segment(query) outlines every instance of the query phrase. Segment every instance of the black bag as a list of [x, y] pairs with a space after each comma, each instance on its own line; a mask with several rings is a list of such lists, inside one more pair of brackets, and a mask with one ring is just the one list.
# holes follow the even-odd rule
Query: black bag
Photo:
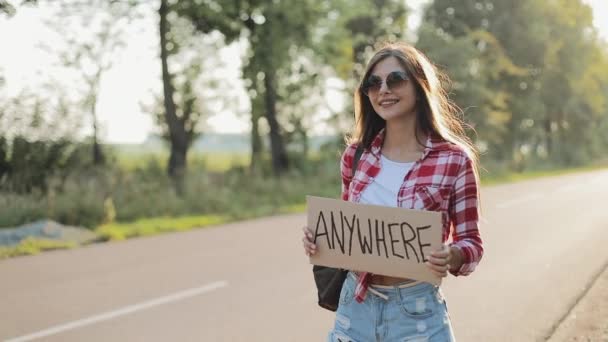
[[[341, 289], [348, 273], [348, 270], [341, 269], [323, 266], [314, 265], [313, 268], [314, 279], [317, 287], [318, 297], [318, 305], [330, 311], [336, 311], [338, 307]], [[354, 158], [352, 168], [352, 176], [354, 177], [360, 157], [363, 151], [362, 147], [358, 145]]]
[[318, 305], [330, 311], [336, 311], [338, 307], [340, 293], [344, 282], [348, 273], [348, 270], [346, 270], [329, 267], [314, 265], [313, 268], [314, 279], [318, 290]]

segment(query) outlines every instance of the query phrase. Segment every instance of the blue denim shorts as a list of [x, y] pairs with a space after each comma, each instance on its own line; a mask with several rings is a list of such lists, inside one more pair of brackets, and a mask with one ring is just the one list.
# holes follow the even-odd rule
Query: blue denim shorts
[[370, 341], [411, 342], [455, 342], [445, 300], [439, 288], [429, 283], [424, 282], [406, 288], [392, 287], [374, 289], [389, 298], [385, 299], [369, 291], [361, 304], [354, 299], [354, 291], [356, 284], [356, 277], [350, 272], [342, 288], [334, 328], [329, 334], [327, 342], [366, 342]]

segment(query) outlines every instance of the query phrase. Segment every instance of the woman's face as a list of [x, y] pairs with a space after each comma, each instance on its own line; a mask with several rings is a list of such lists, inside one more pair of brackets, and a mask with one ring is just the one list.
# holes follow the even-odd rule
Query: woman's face
[[402, 119], [410, 115], [414, 115], [416, 100], [416, 94], [413, 82], [408, 74], [395, 57], [390, 56], [377, 63], [364, 83], [364, 88], [367, 88], [367, 95], [376, 113], [387, 122], [396, 119]]

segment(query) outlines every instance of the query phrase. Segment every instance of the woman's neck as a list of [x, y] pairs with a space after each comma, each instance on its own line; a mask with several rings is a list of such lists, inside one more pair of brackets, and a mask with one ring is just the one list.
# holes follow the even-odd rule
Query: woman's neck
[[418, 160], [424, 150], [424, 146], [419, 143], [419, 138], [423, 143], [426, 139], [426, 136], [418, 130], [418, 140], [415, 133], [417, 129], [416, 115], [413, 113], [399, 120], [391, 120], [386, 122], [386, 128], [384, 141], [382, 149], [382, 153], [388, 158], [395, 161], [403, 161], [405, 162]]

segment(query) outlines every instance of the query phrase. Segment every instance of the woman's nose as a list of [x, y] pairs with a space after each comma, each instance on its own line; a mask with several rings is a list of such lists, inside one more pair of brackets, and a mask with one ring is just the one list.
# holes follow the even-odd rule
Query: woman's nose
[[390, 89], [387, 84], [386, 81], [382, 81], [381, 86], [380, 84], [379, 94], [385, 93], [390, 91]]

